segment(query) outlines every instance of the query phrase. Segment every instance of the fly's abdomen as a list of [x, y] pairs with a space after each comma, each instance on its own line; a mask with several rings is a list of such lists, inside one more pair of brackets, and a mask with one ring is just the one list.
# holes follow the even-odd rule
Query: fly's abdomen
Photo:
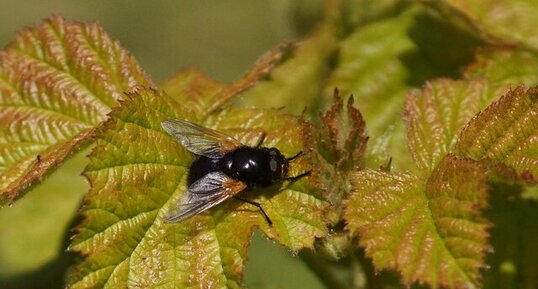
[[218, 160], [213, 159], [203, 156], [197, 156], [195, 160], [192, 163], [189, 170], [188, 179], [188, 186], [189, 186], [209, 173], [219, 170]]

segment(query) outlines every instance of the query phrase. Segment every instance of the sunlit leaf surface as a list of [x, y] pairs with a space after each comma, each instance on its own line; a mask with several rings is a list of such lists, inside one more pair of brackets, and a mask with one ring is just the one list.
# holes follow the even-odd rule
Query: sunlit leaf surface
[[173, 98], [178, 102], [189, 108], [194, 112], [202, 114], [206, 113], [211, 103], [209, 103], [219, 92], [223, 90], [226, 86], [213, 80], [208, 78], [203, 74], [197, 70], [193, 69], [189, 69], [178, 73], [161, 85], [161, 89], [168, 95]]
[[0, 204], [13, 201], [32, 184], [42, 179], [43, 175], [58, 165], [92, 135], [94, 128], [106, 118], [106, 114], [124, 92], [130, 90], [139, 85], [150, 85], [151, 81], [146, 77], [133, 57], [111, 38], [97, 24], [68, 23], [61, 18], [55, 17], [46, 21], [38, 27], [26, 29], [17, 36], [14, 42], [7, 46], [0, 54]]
[[[276, 240], [293, 251], [312, 246], [315, 237], [323, 236], [326, 232], [323, 215], [326, 203], [321, 200], [320, 193], [307, 178], [298, 181], [242, 193], [243, 197], [259, 202], [275, 224], [271, 228], [255, 207], [232, 199], [202, 214], [176, 224], [164, 223], [162, 218], [174, 200], [184, 194], [186, 187], [186, 176], [193, 156], [163, 130], [160, 123], [163, 119], [178, 118], [199, 122], [228, 133], [247, 144], [253, 145], [263, 130], [267, 133], [266, 146], [275, 146], [285, 155], [293, 155], [303, 148], [302, 140], [297, 137], [302, 129], [295, 118], [275, 110], [247, 109], [229, 109], [215, 113], [205, 120], [164, 94], [153, 91], [141, 91], [122, 102], [121, 108], [115, 111], [100, 133], [85, 174], [92, 185], [82, 212], [85, 217], [70, 248], [86, 256], [70, 276], [70, 288], [133, 288], [240, 287], [249, 240], [254, 227], [259, 227], [268, 237]], [[290, 176], [309, 170], [306, 159], [302, 158], [292, 162]]]
[[431, 173], [442, 158], [451, 150], [457, 139], [458, 134], [468, 121], [496, 96], [490, 90], [487, 82], [482, 80], [464, 81], [454, 81], [447, 79], [439, 79], [432, 82], [427, 83], [421, 91], [410, 93], [407, 98], [406, 107], [406, 114], [408, 133], [407, 137], [410, 152], [419, 168], [426, 173]]
[[370, 170], [358, 171], [353, 178], [353, 195], [349, 198], [345, 215], [350, 230], [358, 232], [361, 237], [359, 241], [377, 269], [392, 269], [400, 272], [405, 285], [415, 282], [429, 285], [434, 288], [441, 286], [448, 288], [479, 288], [479, 269], [485, 267], [484, 260], [485, 254], [489, 248], [487, 244], [487, 222], [480, 214], [480, 209], [486, 206], [486, 196], [485, 175], [477, 164], [471, 161], [461, 160], [449, 156], [442, 161], [429, 178], [423, 179], [408, 173], [395, 174]]
[[494, 103], [489, 106], [469, 122], [461, 133], [456, 148], [456, 153], [461, 156], [479, 160], [485, 160], [503, 164], [513, 168], [518, 175], [524, 179], [535, 181], [538, 175], [538, 89], [534, 88], [527, 89], [519, 87], [510, 92]]

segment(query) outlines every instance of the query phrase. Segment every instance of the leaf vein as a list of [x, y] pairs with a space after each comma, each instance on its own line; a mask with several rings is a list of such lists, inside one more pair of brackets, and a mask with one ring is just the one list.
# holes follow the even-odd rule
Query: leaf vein
[[30, 110], [43, 111], [44, 113], [55, 114], [60, 116], [66, 118], [82, 123], [86, 124], [89, 127], [94, 125], [92, 122], [85, 119], [77, 118], [75, 117], [50, 108], [44, 107], [40, 107], [27, 104], [23, 105], [17, 104], [19, 105], [10, 104], [8, 105], [4, 104], [0, 104], [0, 107], [8, 108], [12, 107], [13, 108], [25, 108]]
[[48, 62], [43, 59], [40, 59], [30, 54], [23, 50], [15, 49], [14, 48], [13, 52], [17, 53], [23, 58], [28, 57], [31, 62], [38, 64], [45, 64], [54, 71], [69, 78], [80, 85], [89, 94], [87, 95], [91, 97], [103, 106], [108, 109], [111, 107], [103, 101], [101, 98], [99, 98], [95, 92], [90, 89], [88, 85], [80, 80], [76, 75], [68, 73], [67, 71], [58, 68], [52, 64]]

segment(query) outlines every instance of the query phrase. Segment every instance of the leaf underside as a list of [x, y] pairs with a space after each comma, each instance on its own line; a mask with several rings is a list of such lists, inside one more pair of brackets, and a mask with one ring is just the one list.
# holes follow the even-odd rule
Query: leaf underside
[[[82, 213], [85, 217], [70, 248], [86, 257], [77, 265], [70, 277], [70, 288], [155, 288], [159, 287], [184, 288], [191, 286], [240, 288], [250, 236], [254, 227], [258, 227], [270, 238], [274, 239], [294, 251], [312, 246], [315, 237], [324, 236], [326, 230], [322, 215], [326, 204], [307, 178], [292, 183], [241, 193], [244, 197], [260, 203], [275, 224], [268, 226], [256, 207], [231, 199], [210, 210], [179, 223], [169, 224], [163, 222], [162, 218], [174, 200], [186, 191], [186, 175], [193, 156], [162, 130], [160, 123], [164, 119], [179, 118], [197, 122], [227, 132], [246, 144], [252, 145], [263, 130], [268, 134], [264, 146], [278, 148], [287, 157], [302, 149], [302, 141], [294, 137], [300, 133], [301, 128], [293, 117], [281, 114], [278, 110], [230, 109], [212, 114], [205, 120], [195, 119], [196, 115], [164, 94], [153, 91], [140, 91], [123, 102], [121, 107], [115, 111], [100, 133], [85, 174], [91, 184]], [[295, 175], [308, 169], [305, 159], [298, 159], [292, 163], [290, 175]]]
[[34, 183], [40, 181], [44, 175], [59, 164], [91, 136], [95, 127], [104, 120], [110, 109], [121, 95], [139, 85], [148, 86], [152, 83], [145, 75], [134, 58], [112, 39], [97, 24], [68, 23], [60, 17], [55, 17], [45, 21], [39, 26], [27, 29], [20, 33], [13, 42], [0, 53], [0, 204], [11, 203]]

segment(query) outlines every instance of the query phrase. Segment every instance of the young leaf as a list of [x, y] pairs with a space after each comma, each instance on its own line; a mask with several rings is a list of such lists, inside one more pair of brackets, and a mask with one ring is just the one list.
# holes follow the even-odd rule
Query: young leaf
[[354, 94], [356, 105], [361, 111], [367, 124], [370, 141], [367, 154], [370, 166], [377, 167], [384, 165], [392, 158], [395, 169], [414, 169], [414, 164], [405, 146], [405, 128], [401, 121], [402, 109], [406, 94], [411, 88], [421, 86], [429, 79], [440, 76], [456, 76], [460, 65], [466, 64], [471, 58], [472, 48], [479, 43], [475, 38], [428, 15], [420, 5], [409, 5], [396, 17], [389, 18], [367, 24], [358, 28], [341, 43], [336, 66], [332, 72], [326, 85], [326, 95], [332, 94], [333, 88], [338, 88], [343, 95]]
[[488, 107], [469, 122], [461, 133], [455, 148], [456, 155], [477, 160], [486, 160], [513, 168], [520, 178], [536, 182], [538, 175], [538, 129], [536, 125], [538, 121], [538, 88], [525, 89], [519, 86]]
[[538, 19], [536, 16], [538, 13], [538, 2], [531, 0], [498, 0], [476, 1], [451, 0], [431, 1], [437, 5], [443, 5], [450, 9], [446, 13], [463, 15], [470, 26], [494, 42], [515, 43], [538, 51], [538, 34], [535, 28], [538, 24]]
[[[337, 66], [332, 72], [326, 86], [327, 94], [332, 94], [333, 89], [338, 88], [343, 95], [353, 94], [356, 99], [356, 104], [364, 114], [364, 118], [368, 124], [368, 133], [372, 140], [372, 146], [368, 150], [384, 144], [380, 139], [386, 130], [393, 129], [396, 122], [401, 122], [399, 112], [403, 104], [405, 92], [410, 87], [405, 84], [405, 80], [409, 75], [404, 63], [396, 55], [413, 51], [416, 47], [407, 34], [408, 29], [414, 24], [415, 10], [404, 13], [400, 17], [372, 23], [357, 29], [341, 43]], [[383, 156], [378, 165], [385, 162], [391, 157], [399, 158], [408, 155], [402, 150], [398, 150], [399, 144], [392, 147], [379, 149], [388, 151], [393, 148], [403, 153], [382, 152]], [[393, 131], [394, 135], [399, 133]]]
[[505, 86], [510, 86], [514, 87], [519, 85], [532, 86], [538, 85], [538, 54], [533, 52], [518, 50], [512, 47], [490, 47], [488, 48], [479, 50], [475, 57], [475, 62], [465, 69], [464, 76], [465, 79], [481, 78], [486, 78], [490, 84], [504, 86], [502, 95], [510, 90]]
[[179, 72], [160, 86], [163, 91], [178, 102], [189, 108], [194, 112], [202, 114], [207, 112], [207, 108], [210, 104], [211, 99], [220, 91], [225, 90], [225, 85], [208, 78], [203, 74], [197, 70], [193, 69], [188, 69]]
[[480, 209], [486, 206], [486, 196], [485, 175], [479, 166], [471, 161], [458, 159], [449, 155], [440, 162], [438, 166], [426, 180], [408, 173], [393, 174], [386, 172], [367, 170], [356, 172], [352, 181], [353, 193], [348, 200], [344, 217], [348, 223], [347, 228], [362, 235], [359, 242], [365, 249], [367, 256], [373, 259], [376, 269], [394, 269], [401, 273], [405, 285], [417, 282], [436, 288], [440, 286], [448, 288], [479, 288], [479, 269], [485, 266], [484, 255], [489, 249], [487, 242], [488, 235], [486, 231], [488, 224], [480, 214]]
[[240, 93], [250, 88], [259, 81], [265, 77], [281, 62], [286, 58], [291, 48], [291, 44], [285, 43], [271, 50], [257, 60], [253, 68], [243, 76], [230, 85], [226, 86], [208, 78], [199, 72], [193, 69], [182, 71], [162, 85], [162, 89], [167, 92], [180, 103], [187, 107], [191, 108], [194, 112], [200, 115], [207, 115], [219, 109]]
[[355, 169], [360, 165], [361, 159], [365, 149], [368, 138], [365, 133], [365, 123], [360, 112], [353, 105], [354, 100], [353, 96], [348, 97], [345, 109], [344, 102], [336, 89], [334, 95], [334, 102], [330, 110], [325, 113], [320, 115], [321, 121], [320, 134], [317, 138], [312, 140], [312, 143], [317, 145], [316, 151], [322, 154], [323, 158], [334, 166], [338, 170], [345, 172]]
[[[439, 79], [428, 83], [420, 93], [415, 92], [408, 95], [406, 109], [409, 149], [421, 173], [419, 177], [409, 174], [391, 174], [375, 172], [378, 177], [373, 177], [368, 172], [363, 180], [351, 184], [355, 191], [359, 191], [367, 184], [371, 184], [370, 192], [382, 193], [382, 197], [376, 200], [385, 205], [384, 199], [395, 200], [394, 196], [387, 196], [383, 188], [387, 187], [399, 192], [411, 192], [403, 183], [426, 184], [423, 192], [428, 192], [428, 185], [435, 181], [439, 187], [457, 189], [451, 182], [444, 181], [440, 174], [450, 158], [457, 162], [468, 162], [455, 159], [451, 156], [446, 157], [447, 153], [454, 152], [458, 153], [457, 143], [462, 129], [482, 109], [507, 91], [511, 83], [534, 81], [532, 73], [527, 73], [530, 69], [518, 69], [517, 63], [526, 59], [531, 62], [534, 57], [531, 53], [507, 56], [500, 50], [490, 50], [498, 53], [492, 55], [480, 54], [488, 56], [466, 70], [467, 79], [455, 81], [446, 79]], [[436, 272], [440, 276], [420, 277], [410, 275], [403, 263], [398, 263], [398, 256], [393, 258], [394, 251], [383, 252], [381, 248], [386, 247], [387, 243], [377, 241], [382, 234], [376, 235], [382, 228], [386, 235], [390, 235], [381, 219], [369, 220], [371, 213], [363, 208], [374, 207], [369, 202], [372, 195], [363, 198], [357, 197], [357, 193], [350, 195], [346, 212], [356, 212], [355, 218], [346, 217], [349, 228], [356, 229], [361, 235], [361, 245], [366, 248], [367, 255], [373, 257], [376, 268], [392, 268], [400, 271], [406, 280], [424, 282], [432, 286], [457, 287], [471, 287], [466, 285], [457, 285], [465, 279], [471, 280], [472, 286], [476, 286], [478, 279], [478, 267], [482, 266], [484, 252], [488, 247], [486, 242], [485, 221], [480, 217], [478, 209], [485, 205], [485, 195], [482, 189], [467, 190], [469, 194], [478, 197], [473, 202], [481, 203], [474, 209], [474, 217], [481, 220], [479, 230], [471, 224], [459, 223], [460, 228], [481, 237], [474, 239], [480, 253], [474, 260], [475, 267], [462, 269], [468, 277], [453, 277], [443, 285], [440, 278], [447, 272]], [[395, 207], [389, 206], [385, 208], [383, 218], [390, 219], [405, 215], [403, 205]], [[464, 202], [454, 206], [444, 198], [435, 198], [435, 202], [439, 202], [439, 208], [444, 207], [455, 211], [467, 208]], [[478, 178], [468, 171], [477, 187], [485, 187], [483, 174], [477, 163], [473, 164], [474, 170], [482, 177]], [[497, 111], [490, 116], [502, 122], [506, 113]], [[466, 173], [458, 164], [446, 170], [447, 174], [451, 170]], [[428, 200], [431, 215], [436, 214], [433, 200]], [[386, 179], [388, 184], [376, 187], [376, 181]], [[533, 157], [532, 149], [528, 148], [526, 157]], [[482, 124], [476, 132], [482, 134], [485, 128]], [[400, 234], [413, 234], [409, 230], [403, 229]], [[465, 216], [460, 219], [474, 222], [472, 218]], [[356, 211], [358, 205], [362, 206], [363, 211]], [[532, 112], [537, 108], [526, 107]], [[394, 186], [395, 179], [401, 182]], [[519, 70], [523, 73], [509, 73]], [[458, 155], [466, 158], [471, 155]], [[437, 230], [442, 233], [441, 228], [437, 226]], [[519, 114], [526, 120], [525, 114]], [[405, 193], [403, 198], [410, 198]], [[420, 210], [409, 209], [415, 212]], [[397, 249], [398, 252], [406, 249]], [[519, 131], [512, 134], [518, 135]], [[462, 179], [462, 183], [468, 182]], [[368, 219], [364, 221], [359, 218]]]
[[488, 88], [487, 82], [483, 80], [463, 81], [455, 81], [447, 79], [440, 79], [427, 83], [421, 91], [408, 94], [406, 105], [407, 135], [409, 150], [415, 162], [421, 171], [429, 175], [441, 160], [452, 148], [455, 143], [459, 133], [466, 123], [488, 103], [495, 97]]
[[133, 57], [111, 38], [96, 24], [68, 23], [63, 18], [55, 17], [45, 21], [40, 26], [27, 29], [18, 35], [15, 41], [6, 47], [0, 54], [0, 204], [13, 202], [17, 198], [32, 184], [42, 179], [45, 174], [62, 162], [87, 139], [91, 136], [95, 127], [105, 119], [107, 113], [124, 91], [130, 90], [139, 85], [151, 85], [151, 81], [146, 77]]
[[333, 106], [324, 114], [320, 114], [321, 123], [317, 126], [305, 121], [303, 135], [309, 151], [308, 155], [312, 161], [314, 169], [312, 175], [318, 185], [322, 190], [324, 196], [331, 204], [326, 214], [331, 223], [335, 224], [341, 220], [342, 206], [342, 198], [350, 192], [349, 176], [352, 171], [361, 168], [364, 162], [363, 156], [368, 138], [365, 132], [365, 123], [360, 112], [353, 105], [353, 96], [348, 97], [347, 101], [343, 101], [335, 89]]
[[[152, 91], [140, 91], [122, 103], [99, 133], [96, 146], [90, 157], [90, 164], [84, 173], [92, 185], [82, 212], [86, 219], [78, 228], [78, 232], [70, 248], [85, 255], [85, 259], [77, 265], [69, 279], [71, 288], [156, 288], [164, 285], [176, 288], [184, 288], [193, 286], [237, 288], [241, 286], [243, 268], [253, 227], [259, 227], [268, 236], [294, 251], [312, 246], [315, 237], [320, 237], [327, 233], [322, 215], [326, 204], [308, 178], [263, 189], [241, 193], [243, 197], [260, 203], [274, 223], [270, 227], [255, 206], [230, 199], [210, 210], [179, 223], [164, 223], [163, 217], [177, 199], [185, 193], [187, 174], [193, 155], [161, 129], [161, 120], [179, 118], [197, 122], [230, 134], [246, 144], [254, 145], [263, 131], [268, 134], [263, 146], [276, 147], [288, 157], [302, 150], [301, 128], [295, 119], [276, 110], [242, 109], [228, 109], [212, 115], [205, 120], [164, 94]], [[303, 157], [292, 162], [289, 174], [295, 175], [310, 169]]]

